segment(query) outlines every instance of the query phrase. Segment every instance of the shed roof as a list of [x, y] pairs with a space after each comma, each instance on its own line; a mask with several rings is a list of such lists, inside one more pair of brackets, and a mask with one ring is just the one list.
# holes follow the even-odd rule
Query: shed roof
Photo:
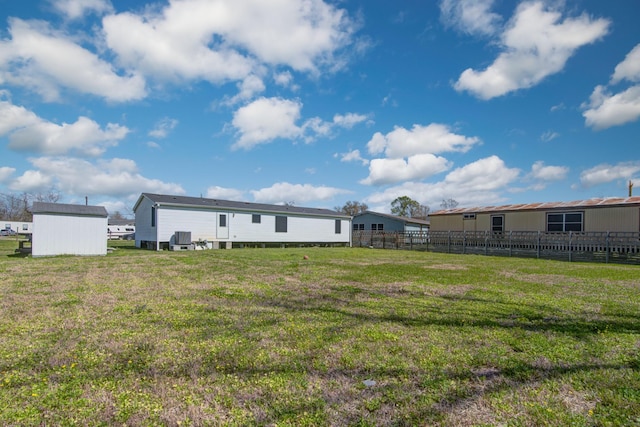
[[159, 205], [190, 207], [197, 207], [213, 209], [223, 209], [258, 212], [285, 213], [304, 215], [350, 218], [350, 216], [333, 210], [292, 206], [255, 203], [224, 200], [195, 197], [142, 193], [134, 208], [134, 212], [144, 197]]
[[354, 216], [354, 221], [358, 217], [367, 214], [369, 214], [382, 217], [400, 221], [406, 224], [430, 225], [430, 221], [428, 220], [414, 218], [401, 216], [371, 211], [365, 211], [365, 212], [358, 214]]
[[494, 206], [459, 208], [441, 210], [430, 214], [430, 216], [445, 215], [465, 213], [481, 213], [500, 212], [519, 211], [552, 210], [559, 210], [583, 208], [592, 208], [622, 206], [640, 206], [640, 195], [635, 197], [617, 198], [619, 197], [597, 198], [567, 202], [549, 202], [522, 204], [514, 204]]
[[89, 216], [106, 217], [109, 215], [103, 206], [94, 206], [70, 204], [53, 203], [43, 202], [33, 202], [32, 213], [37, 214], [59, 214], [66, 215]]

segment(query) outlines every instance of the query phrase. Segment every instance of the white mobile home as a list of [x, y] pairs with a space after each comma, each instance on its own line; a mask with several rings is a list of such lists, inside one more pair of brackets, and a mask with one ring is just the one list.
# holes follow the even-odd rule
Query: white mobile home
[[93, 206], [38, 202], [34, 202], [32, 210], [33, 214], [32, 256], [73, 255], [107, 255], [107, 210], [101, 206]]
[[158, 250], [166, 248], [177, 249], [192, 247], [230, 248], [234, 245], [253, 244], [326, 244], [349, 245], [351, 237], [351, 217], [332, 210], [279, 205], [264, 204], [191, 197], [142, 193], [134, 207], [136, 232], [135, 236], [136, 246]]
[[32, 231], [32, 222], [18, 221], [0, 221], [0, 227], [6, 230], [11, 230], [17, 234], [31, 235]]

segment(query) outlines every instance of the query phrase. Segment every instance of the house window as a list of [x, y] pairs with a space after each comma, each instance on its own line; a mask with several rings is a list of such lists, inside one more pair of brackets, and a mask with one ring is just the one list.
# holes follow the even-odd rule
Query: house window
[[466, 213], [464, 214], [463, 215], [463, 220], [475, 220], [476, 218], [476, 214], [474, 213]]
[[256, 223], [259, 224], [261, 223], [261, 215], [259, 214], [252, 214], [252, 223]]
[[491, 222], [492, 232], [496, 233], [500, 233], [504, 232], [504, 215], [495, 215], [491, 216]]
[[27, 229], [28, 231], [28, 224], [23, 224], [22, 226], [22, 230], [26, 231]]
[[579, 232], [583, 231], [583, 212], [566, 212], [562, 213], [551, 213], [547, 214], [547, 231], [552, 232], [561, 232], [574, 231]]
[[371, 230], [374, 231], [383, 231], [384, 229], [384, 228], [383, 224], [371, 224]]
[[337, 219], [336, 221], [335, 219], [335, 234], [341, 234], [341, 220]]
[[364, 224], [353, 224], [353, 229], [354, 231], [358, 231], [362, 230], [363, 231], [365, 227]]
[[286, 233], [287, 231], [287, 217], [285, 216], [276, 216], [275, 219], [275, 232], [278, 233]]
[[227, 225], [227, 215], [225, 214], [220, 214], [219, 217], [219, 226], [222, 227], [226, 227]]
[[153, 207], [151, 209], [151, 227], [155, 227], [156, 223], [156, 209], [157, 208]]

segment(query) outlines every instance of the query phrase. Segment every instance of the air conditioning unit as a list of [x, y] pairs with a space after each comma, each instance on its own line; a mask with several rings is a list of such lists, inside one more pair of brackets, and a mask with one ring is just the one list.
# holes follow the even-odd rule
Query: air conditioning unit
[[175, 245], [188, 245], [192, 243], [191, 235], [191, 231], [176, 231], [174, 235], [175, 239]]

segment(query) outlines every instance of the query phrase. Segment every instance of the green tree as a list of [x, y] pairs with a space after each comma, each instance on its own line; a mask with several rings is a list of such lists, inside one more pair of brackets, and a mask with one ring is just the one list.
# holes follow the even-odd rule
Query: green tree
[[407, 196], [401, 196], [391, 201], [391, 213], [395, 215], [400, 216], [415, 218], [426, 219], [427, 216], [430, 210], [429, 206], [423, 205]]
[[368, 205], [357, 201], [348, 201], [341, 207], [335, 207], [334, 210], [352, 216], [362, 213], [366, 212], [368, 209]]

